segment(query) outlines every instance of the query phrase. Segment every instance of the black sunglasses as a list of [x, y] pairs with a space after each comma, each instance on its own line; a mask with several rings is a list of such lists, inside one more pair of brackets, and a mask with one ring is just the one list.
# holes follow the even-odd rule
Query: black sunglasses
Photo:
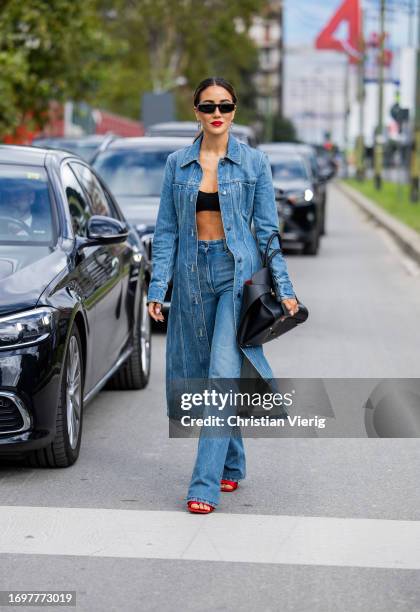
[[197, 109], [201, 112], [208, 114], [212, 114], [216, 110], [216, 106], [223, 114], [232, 112], [235, 108], [235, 103], [223, 102], [219, 104], [213, 103], [201, 103], [197, 105]]

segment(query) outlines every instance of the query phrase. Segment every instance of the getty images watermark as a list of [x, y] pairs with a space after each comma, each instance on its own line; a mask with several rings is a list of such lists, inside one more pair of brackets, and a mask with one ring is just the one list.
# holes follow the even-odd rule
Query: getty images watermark
[[233, 430], [240, 428], [243, 437], [259, 437], [394, 438], [420, 438], [420, 379], [326, 378], [296, 378], [263, 380], [254, 378], [227, 379], [180, 379], [170, 384], [168, 397], [169, 437], [197, 437], [201, 435], [234, 435]]
[[[227, 392], [219, 392], [214, 389], [206, 389], [201, 393], [182, 393], [181, 398], [181, 409], [188, 412], [194, 408], [214, 408], [220, 412], [231, 408], [242, 409], [252, 407], [262, 408], [264, 410], [269, 411], [276, 407], [291, 408], [293, 404], [294, 388], [290, 393], [268, 392], [263, 394], [231, 391]], [[303, 417], [299, 415], [292, 416], [288, 414], [281, 417], [273, 417], [268, 415], [258, 416], [242, 416], [236, 413], [225, 416], [210, 414], [204, 417], [196, 417], [189, 415], [182, 416], [180, 420], [182, 426], [191, 427], [195, 426], [204, 427], [242, 426], [261, 427], [283, 427], [287, 424], [292, 427], [310, 427], [325, 428], [326, 418], [317, 415], [312, 417]]]

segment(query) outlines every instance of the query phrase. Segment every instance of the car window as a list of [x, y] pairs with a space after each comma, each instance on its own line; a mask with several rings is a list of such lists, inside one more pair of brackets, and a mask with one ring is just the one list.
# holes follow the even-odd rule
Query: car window
[[71, 217], [73, 231], [75, 235], [86, 236], [87, 222], [91, 215], [91, 212], [88, 201], [79, 182], [69, 165], [65, 164], [62, 168], [61, 174]]
[[0, 164], [0, 244], [22, 242], [29, 244], [38, 244], [51, 245], [54, 240], [54, 228], [51, 205], [48, 177], [43, 167], [22, 166], [9, 164]]
[[273, 179], [277, 181], [289, 181], [301, 179], [308, 179], [308, 175], [303, 161], [297, 160], [291, 160], [286, 158], [280, 159], [272, 158], [271, 164]]
[[72, 168], [88, 194], [90, 201], [93, 214], [96, 215], [115, 216], [111, 210], [108, 199], [101, 185], [96, 177], [87, 166], [74, 162], [70, 164]]
[[[116, 198], [123, 197], [131, 198], [148, 197], [159, 197], [162, 187], [165, 166], [167, 158], [171, 151], [165, 150], [110, 150], [102, 153], [97, 157], [94, 163], [94, 168], [109, 187]], [[138, 200], [133, 203], [138, 207]]]

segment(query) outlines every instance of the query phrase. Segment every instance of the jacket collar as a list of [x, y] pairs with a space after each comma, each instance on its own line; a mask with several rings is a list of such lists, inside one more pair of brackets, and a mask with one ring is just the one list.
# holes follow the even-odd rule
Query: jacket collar
[[[241, 148], [239, 140], [230, 132], [228, 142], [227, 152], [225, 157], [229, 159], [233, 162], [239, 164], [241, 163]], [[182, 160], [181, 167], [183, 167], [187, 165], [193, 161], [199, 161], [199, 156], [203, 134], [201, 134], [194, 143], [187, 148], [185, 152], [184, 156]]]

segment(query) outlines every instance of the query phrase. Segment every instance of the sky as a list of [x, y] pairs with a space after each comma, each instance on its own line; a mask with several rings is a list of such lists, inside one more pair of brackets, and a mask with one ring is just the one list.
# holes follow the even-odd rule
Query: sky
[[[285, 12], [284, 16], [285, 32], [285, 42], [287, 46], [304, 45], [313, 45], [317, 35], [331, 18], [341, 4], [343, 0], [285, 0]], [[417, 34], [415, 20], [409, 17], [410, 6], [416, 5], [418, 0], [386, 0], [387, 11], [386, 16], [386, 29], [390, 34], [393, 46], [407, 46], [411, 38], [413, 45]], [[379, 10], [379, 0], [363, 0], [362, 4], [365, 14], [365, 33], [368, 34], [373, 31], [378, 31]]]

